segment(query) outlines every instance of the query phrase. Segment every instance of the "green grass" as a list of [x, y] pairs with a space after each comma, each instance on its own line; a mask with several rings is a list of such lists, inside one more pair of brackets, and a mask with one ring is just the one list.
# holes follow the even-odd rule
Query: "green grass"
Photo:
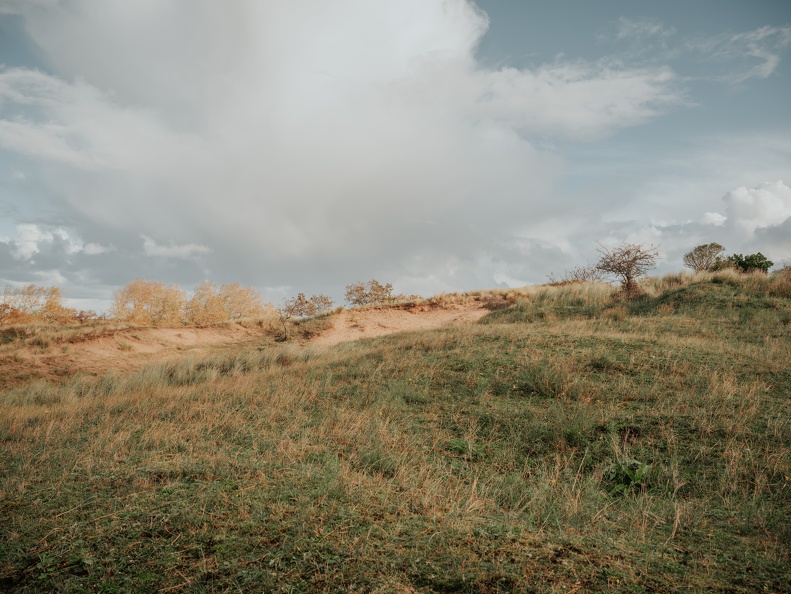
[[280, 591], [285, 592], [473, 592], [664, 591], [791, 592], [791, 414], [787, 411], [791, 394], [791, 302], [753, 279], [672, 278], [639, 302], [620, 303], [605, 286], [543, 288], [525, 294], [512, 307], [491, 312], [480, 324], [367, 340], [327, 349], [283, 345], [152, 366], [133, 374], [69, 380], [61, 385], [36, 382], [0, 393], [0, 589], [11, 591], [190, 592]]

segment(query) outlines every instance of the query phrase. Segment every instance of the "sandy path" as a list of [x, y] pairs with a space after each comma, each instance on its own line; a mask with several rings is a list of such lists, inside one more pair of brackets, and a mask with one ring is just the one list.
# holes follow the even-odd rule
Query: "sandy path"
[[147, 364], [189, 354], [199, 354], [236, 344], [261, 342], [264, 338], [262, 329], [249, 329], [236, 324], [228, 327], [188, 328], [140, 328], [118, 331], [108, 335], [79, 342], [52, 346], [45, 350], [24, 347], [5, 351], [0, 358], [0, 388], [25, 383], [32, 379], [62, 380], [79, 372], [97, 375], [115, 371], [133, 371]]
[[426, 330], [440, 327], [444, 325], [475, 322], [489, 312], [477, 304], [473, 306], [459, 306], [446, 309], [434, 308], [427, 306], [418, 306], [411, 308], [399, 308], [360, 310], [345, 310], [334, 319], [334, 326], [311, 340], [311, 344], [331, 346], [346, 341], [385, 335], [403, 331]]
[[111, 336], [73, 345], [70, 360], [85, 370], [95, 368], [101, 371], [137, 369], [146, 363], [170, 358], [175, 354], [197, 353], [219, 346], [248, 341], [262, 335], [262, 332], [255, 332], [238, 325], [225, 328], [212, 327], [206, 328], [147, 328], [118, 332]]
[[[190, 328], [140, 328], [117, 331], [110, 335], [65, 345], [55, 345], [43, 351], [25, 347], [11, 351], [7, 350], [0, 356], [0, 388], [23, 383], [37, 378], [61, 380], [80, 372], [97, 375], [115, 371], [124, 372], [136, 370], [146, 364], [192, 354], [202, 354], [220, 349], [273, 343], [273, 336], [263, 328], [236, 324], [225, 327]], [[451, 305], [444, 308], [429, 305], [357, 310], [345, 310], [331, 318], [332, 325], [320, 334], [302, 343], [329, 346], [352, 340], [381, 336], [403, 331], [427, 330], [450, 324], [470, 323], [479, 319], [488, 312], [477, 303], [466, 305]]]

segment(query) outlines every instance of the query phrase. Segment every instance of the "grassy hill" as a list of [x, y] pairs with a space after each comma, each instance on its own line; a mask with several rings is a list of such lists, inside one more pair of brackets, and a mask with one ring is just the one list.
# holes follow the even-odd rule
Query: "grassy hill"
[[0, 589], [11, 591], [272, 592], [494, 592], [653, 591], [788, 592], [791, 584], [791, 281], [722, 274], [696, 277], [672, 276], [646, 281], [649, 297], [622, 303], [606, 285], [582, 284], [531, 289], [511, 307], [493, 312], [476, 324], [346, 343], [332, 348], [279, 345], [149, 366], [137, 372], [98, 378], [74, 377], [58, 384], [35, 382], [0, 392]]

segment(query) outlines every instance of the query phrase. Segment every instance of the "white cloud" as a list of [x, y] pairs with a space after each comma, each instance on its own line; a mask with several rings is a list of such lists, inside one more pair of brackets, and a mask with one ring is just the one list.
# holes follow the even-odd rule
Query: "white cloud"
[[92, 243], [85, 245], [77, 238], [73, 238], [65, 229], [58, 227], [51, 227], [35, 224], [17, 224], [16, 229], [16, 238], [2, 238], [0, 242], [11, 246], [11, 253], [14, 258], [21, 260], [29, 260], [41, 252], [45, 245], [51, 246], [58, 242], [60, 250], [68, 257], [82, 252], [88, 255], [96, 255], [112, 251], [114, 248]]
[[656, 19], [645, 18], [637, 19], [632, 19], [625, 17], [619, 17], [617, 24], [616, 39], [629, 39], [634, 38], [642, 41], [646, 38], [651, 37], [658, 37], [663, 38], [673, 36], [676, 32], [675, 28], [671, 27], [667, 27], [660, 21]]
[[50, 124], [38, 124], [27, 121], [18, 121], [0, 120], [0, 147], [5, 149], [32, 156], [48, 158], [79, 167], [89, 168], [93, 166], [90, 159], [73, 149], [64, 138], [66, 130], [63, 126]]
[[30, 224], [21, 224], [17, 226], [17, 238], [13, 241], [14, 247], [13, 254], [15, 258], [26, 260], [31, 258], [40, 251], [38, 246], [42, 242], [52, 242], [54, 238], [53, 234], [40, 228], [36, 225]]
[[682, 255], [697, 245], [714, 241], [723, 245], [728, 253], [750, 253], [761, 252], [776, 263], [791, 259], [791, 188], [781, 180], [759, 184], [755, 188], [740, 187], [726, 193], [722, 198], [726, 215], [715, 212], [707, 212], [700, 218], [700, 222], [672, 223], [642, 227], [630, 236], [632, 240], [661, 244], [662, 253], [675, 269], [681, 261]]
[[475, 82], [475, 114], [496, 121], [505, 121], [511, 126], [530, 134], [560, 135], [578, 139], [589, 139], [607, 135], [618, 129], [642, 124], [660, 115], [668, 106], [682, 104], [684, 100], [674, 86], [676, 78], [674, 73], [667, 67], [626, 69], [609, 60], [603, 60], [597, 63], [581, 62], [560, 62], [533, 70], [520, 70], [509, 68], [480, 75]]
[[0, 3], [0, 15], [9, 15], [20, 14], [31, 11], [33, 9], [37, 9], [55, 6], [60, 0], [2, 0]]
[[[71, 0], [67, 2], [13, 3], [52, 72], [0, 68], [0, 147], [23, 156], [30, 181], [64, 219], [82, 224], [62, 237], [54, 227], [37, 227], [50, 235], [13, 245], [20, 259], [51, 243], [67, 255], [97, 256], [104, 263], [127, 257], [147, 275], [202, 266], [233, 280], [264, 285], [341, 284], [385, 273], [404, 279], [403, 291], [447, 290], [528, 279], [535, 264], [589, 256], [582, 247], [611, 231], [601, 220], [645, 188], [622, 171], [615, 175], [628, 198], [612, 197], [608, 191], [591, 192], [587, 201], [557, 192], [558, 182], [571, 168], [554, 143], [572, 141], [577, 145], [653, 121], [686, 101], [678, 75], [668, 65], [624, 59], [558, 60], [531, 68], [486, 68], [476, 60], [476, 48], [489, 23], [486, 16], [465, 0], [237, 2], [220, 4], [204, 1], [137, 2]], [[683, 177], [707, 182], [652, 189], [649, 198], [667, 210], [668, 195], [693, 213], [668, 213], [666, 219], [697, 219], [716, 227], [718, 204], [697, 208], [700, 194], [716, 197], [747, 179], [776, 179], [775, 170], [744, 176], [745, 168], [688, 160]], [[623, 40], [644, 37], [663, 42], [674, 32], [657, 21], [620, 21], [618, 34]], [[776, 48], [779, 33], [769, 31], [761, 38], [733, 40], [731, 48]], [[137, 275], [126, 266], [114, 266], [113, 274]], [[621, 236], [639, 232], [625, 226], [616, 230]], [[711, 53], [729, 45], [723, 40], [710, 47]], [[735, 163], [737, 153], [722, 151]], [[78, 236], [97, 240], [84, 245]]]
[[723, 215], [719, 213], [715, 212], [705, 212], [701, 219], [701, 223], [705, 225], [718, 226], [723, 226], [727, 218]]
[[751, 79], [766, 79], [775, 72], [781, 60], [781, 52], [791, 44], [791, 26], [765, 26], [754, 30], [742, 33], [716, 36], [688, 43], [690, 49], [700, 52], [711, 61], [728, 64], [728, 72], [718, 78], [724, 81], [737, 85]]
[[206, 254], [211, 251], [208, 247], [191, 243], [183, 245], [177, 245], [171, 242], [167, 245], [159, 245], [151, 238], [143, 235], [144, 245], [144, 250], [147, 255], [161, 257], [183, 259], [190, 259], [200, 255]]
[[723, 197], [726, 207], [728, 225], [742, 235], [749, 238], [760, 228], [766, 228], [781, 225], [791, 216], [791, 188], [780, 180], [774, 182], [765, 182], [754, 188], [739, 187], [731, 191]]
[[46, 286], [61, 286], [66, 284], [67, 280], [59, 270], [47, 270], [45, 271], [38, 271], [34, 272], [34, 276], [36, 276], [38, 280], [37, 284], [42, 284]]
[[106, 247], [99, 244], [93, 243], [89, 243], [84, 246], [83, 250], [85, 254], [90, 255], [97, 255], [107, 253], [115, 250], [114, 249], [113, 246]]
[[[648, 122], [683, 101], [674, 72], [666, 67], [633, 67], [613, 60], [583, 61], [560, 60], [534, 68], [489, 70], [476, 62], [475, 50], [488, 25], [487, 17], [466, 0], [341, 1], [285, 3], [242, 1], [221, 7], [209, 2], [90, 2], [78, 0], [46, 10], [24, 10], [27, 31], [53, 66], [53, 74], [16, 68], [0, 71], [0, 144], [29, 158], [34, 172], [58, 206], [105, 235], [131, 234], [119, 255], [142, 235], [145, 255], [201, 260], [207, 266], [266, 284], [291, 284], [293, 274], [322, 279], [372, 274], [384, 268], [405, 270], [413, 254], [428, 253], [484, 276], [474, 283], [488, 284], [487, 269], [473, 252], [499, 249], [493, 243], [562, 209], [564, 201], [546, 199], [567, 164], [551, 149], [539, 147], [537, 139], [560, 137], [584, 142]], [[448, 267], [438, 264], [445, 279], [460, 277]], [[502, 270], [516, 279], [523, 271]], [[164, 246], [151, 238], [170, 238]]]

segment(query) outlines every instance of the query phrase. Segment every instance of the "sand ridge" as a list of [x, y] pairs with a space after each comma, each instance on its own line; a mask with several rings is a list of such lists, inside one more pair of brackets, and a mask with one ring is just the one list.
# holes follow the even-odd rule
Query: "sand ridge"
[[[78, 373], [93, 375], [136, 370], [144, 365], [188, 355], [205, 354], [224, 349], [259, 346], [272, 343], [272, 328], [255, 324], [245, 325], [236, 323], [223, 326], [163, 328], [132, 328], [115, 331], [101, 337], [42, 349], [26, 346], [0, 351], [0, 388], [25, 383], [33, 379], [62, 380]], [[292, 342], [330, 347], [343, 342], [381, 336], [399, 332], [434, 329], [445, 325], [470, 323], [478, 320], [488, 312], [479, 301], [466, 304], [452, 304], [441, 306], [428, 304], [344, 310], [330, 317], [330, 326], [308, 340], [293, 338]]]
[[380, 336], [403, 331], [427, 330], [450, 324], [468, 323], [476, 321], [489, 312], [476, 303], [468, 306], [455, 305], [444, 308], [426, 305], [422, 305], [406, 308], [384, 308], [345, 310], [335, 317], [333, 327], [312, 339], [312, 344], [329, 346], [348, 341]]

